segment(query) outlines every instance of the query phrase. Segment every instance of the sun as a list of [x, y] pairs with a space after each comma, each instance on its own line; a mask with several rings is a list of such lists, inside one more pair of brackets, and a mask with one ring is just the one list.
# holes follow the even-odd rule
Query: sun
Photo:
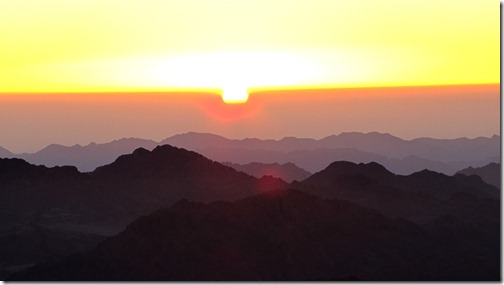
[[242, 86], [228, 86], [224, 88], [223, 87], [222, 98], [223, 102], [227, 104], [242, 104], [247, 102], [249, 96], [248, 92], [246, 88]]

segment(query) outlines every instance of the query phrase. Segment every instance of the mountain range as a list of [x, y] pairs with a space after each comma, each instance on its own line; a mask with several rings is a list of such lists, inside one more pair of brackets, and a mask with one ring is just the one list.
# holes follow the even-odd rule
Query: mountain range
[[[169, 145], [156, 146], [148, 143], [153, 149], [139, 148], [89, 172], [81, 172], [74, 166], [37, 166], [18, 158], [0, 159], [0, 277], [12, 280], [195, 280], [401, 280], [405, 281], [450, 280], [500, 280], [500, 189], [486, 183], [480, 176], [459, 174], [451, 176], [429, 170], [423, 170], [407, 175], [397, 174], [376, 162], [358, 163], [346, 161], [331, 161], [327, 166], [304, 179], [295, 179], [292, 184], [266, 174], [258, 178], [212, 160], [198, 153]], [[299, 170], [292, 164], [274, 166]]]
[[239, 164], [260, 163], [292, 163], [311, 173], [322, 170], [333, 161], [344, 160], [359, 163], [378, 162], [394, 172], [403, 175], [426, 169], [451, 175], [464, 168], [471, 167], [480, 167], [500, 160], [500, 137], [496, 135], [489, 138], [480, 137], [472, 139], [464, 138], [446, 139], [419, 138], [411, 140], [406, 140], [387, 134], [374, 132], [370, 133], [361, 133], [355, 132], [332, 135], [319, 140], [307, 138], [286, 137], [280, 140], [266, 140], [250, 138], [240, 140], [227, 138], [212, 134], [190, 132], [173, 136], [158, 142], [150, 140], [131, 138], [117, 140], [109, 143], [99, 144], [94, 143], [84, 146], [77, 145], [71, 146], [51, 145], [35, 153], [12, 154], [11, 152], [0, 150], [0, 157], [18, 157], [35, 164], [50, 166], [75, 165], [80, 171], [89, 172], [100, 166], [113, 162], [119, 155], [131, 152], [139, 147], [151, 150], [157, 145], [168, 144], [198, 152], [215, 161]]

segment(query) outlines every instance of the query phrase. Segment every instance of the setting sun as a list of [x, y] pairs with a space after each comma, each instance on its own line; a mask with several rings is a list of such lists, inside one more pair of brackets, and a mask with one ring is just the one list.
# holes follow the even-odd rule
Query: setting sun
[[241, 86], [229, 86], [223, 89], [222, 98], [225, 103], [232, 104], [236, 104], [243, 103], [247, 102], [249, 96], [248, 91]]

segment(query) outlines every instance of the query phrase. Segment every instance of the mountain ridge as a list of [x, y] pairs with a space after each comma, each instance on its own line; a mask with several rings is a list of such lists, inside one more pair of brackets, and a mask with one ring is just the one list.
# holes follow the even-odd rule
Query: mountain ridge
[[321, 197], [329, 199], [341, 199], [347, 201], [351, 201], [363, 206], [375, 209], [388, 216], [394, 218], [402, 217], [416, 222], [425, 223], [447, 214], [455, 215], [465, 220], [477, 220], [476, 223], [485, 224], [484, 219], [479, 217], [472, 217], [471, 210], [467, 207], [467, 203], [473, 205], [484, 205], [493, 211], [499, 212], [500, 190], [483, 182], [479, 177], [460, 175], [448, 176], [440, 173], [424, 170], [408, 175], [396, 175], [377, 163], [359, 164], [348, 162], [334, 162], [325, 169], [312, 175], [304, 181], [291, 183], [291, 187]]
[[485, 166], [473, 168], [474, 167], [470, 167], [460, 170], [455, 174], [472, 175], [476, 175], [480, 177], [487, 183], [500, 189], [501, 187], [501, 168], [500, 163], [491, 163]]
[[305, 179], [309, 177], [311, 173], [299, 167], [293, 163], [289, 162], [283, 164], [275, 163], [264, 163], [254, 162], [246, 164], [240, 164], [229, 162], [222, 162], [222, 164], [233, 168], [238, 171], [241, 171], [257, 178], [260, 178], [266, 175], [277, 177], [289, 183], [295, 180], [300, 181]]
[[[285, 137], [279, 140], [247, 138], [243, 139], [228, 139], [222, 136], [209, 133], [189, 132], [172, 136], [157, 142], [150, 140], [131, 138], [117, 140], [102, 144], [91, 143], [85, 146], [76, 145], [72, 146], [52, 145], [34, 153], [12, 154], [3, 154], [3, 156], [19, 157], [35, 164], [42, 164], [47, 166], [66, 165], [75, 165], [82, 171], [92, 171], [97, 167], [113, 162], [119, 155], [132, 152], [135, 148], [142, 147], [152, 150], [155, 146], [166, 143], [201, 153], [208, 157], [221, 162], [227, 161], [242, 164], [255, 162], [268, 163], [284, 163], [291, 162], [311, 172], [319, 171], [335, 160], [350, 160], [354, 162], [362, 162], [377, 161], [401, 174], [409, 174], [427, 167], [433, 170], [447, 174], [453, 174], [462, 168], [483, 166], [491, 162], [500, 162], [500, 137], [496, 135], [490, 137], [443, 139], [421, 138], [405, 140], [386, 133], [373, 132], [369, 133], [351, 132], [344, 132], [338, 135], [330, 135], [318, 140], [309, 138]], [[324, 164], [310, 158], [311, 152], [322, 157], [330, 155], [332, 160]], [[241, 154], [242, 160], [232, 160], [232, 156], [223, 156], [222, 152], [233, 151]], [[275, 161], [271, 159], [253, 159], [266, 156], [278, 157]], [[289, 156], [299, 155], [298, 161], [291, 161]], [[347, 155], [340, 155], [346, 151]]]

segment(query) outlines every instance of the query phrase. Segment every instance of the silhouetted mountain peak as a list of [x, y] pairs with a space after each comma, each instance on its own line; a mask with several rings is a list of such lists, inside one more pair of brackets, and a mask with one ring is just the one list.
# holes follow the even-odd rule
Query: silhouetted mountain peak
[[96, 172], [101, 172], [105, 169], [116, 168], [123, 168], [123, 167], [135, 169], [144, 168], [152, 169], [153, 168], [161, 168], [166, 167], [175, 168], [181, 165], [196, 159], [201, 159], [208, 160], [200, 154], [180, 148], [174, 147], [170, 145], [160, 145], [162, 146], [157, 146], [151, 151], [144, 148], [137, 148], [130, 154], [122, 155], [119, 157], [111, 164], [97, 168]]
[[433, 175], [436, 176], [446, 176], [446, 175], [427, 169], [423, 169], [423, 170], [415, 172], [416, 173], [411, 174], [411, 176], [426, 177]]
[[379, 164], [374, 162], [366, 163], [356, 163], [345, 161], [337, 161], [332, 163], [325, 169], [311, 176], [302, 182], [310, 185], [321, 186], [326, 186], [331, 184], [337, 178], [341, 176], [363, 176], [374, 179], [380, 181], [387, 179], [395, 175]]
[[141, 147], [136, 149], [135, 149], [132, 154], [134, 156], [142, 156], [146, 155], [151, 152], [146, 149]]
[[[187, 150], [180, 148], [167, 144], [163, 145], [159, 145], [155, 147], [152, 151], [154, 153], [160, 154], [165, 153], [170, 153], [174, 151], [181, 150], [187, 151]], [[187, 152], [191, 152], [193, 153], [195, 152], [189, 151]]]
[[338, 172], [340, 174], [347, 174], [345, 175], [354, 174], [360, 174], [371, 177], [378, 175], [388, 176], [389, 175], [395, 175], [389, 171], [382, 165], [375, 162], [363, 163], [356, 163], [345, 161], [335, 161], [328, 166], [325, 170]]

